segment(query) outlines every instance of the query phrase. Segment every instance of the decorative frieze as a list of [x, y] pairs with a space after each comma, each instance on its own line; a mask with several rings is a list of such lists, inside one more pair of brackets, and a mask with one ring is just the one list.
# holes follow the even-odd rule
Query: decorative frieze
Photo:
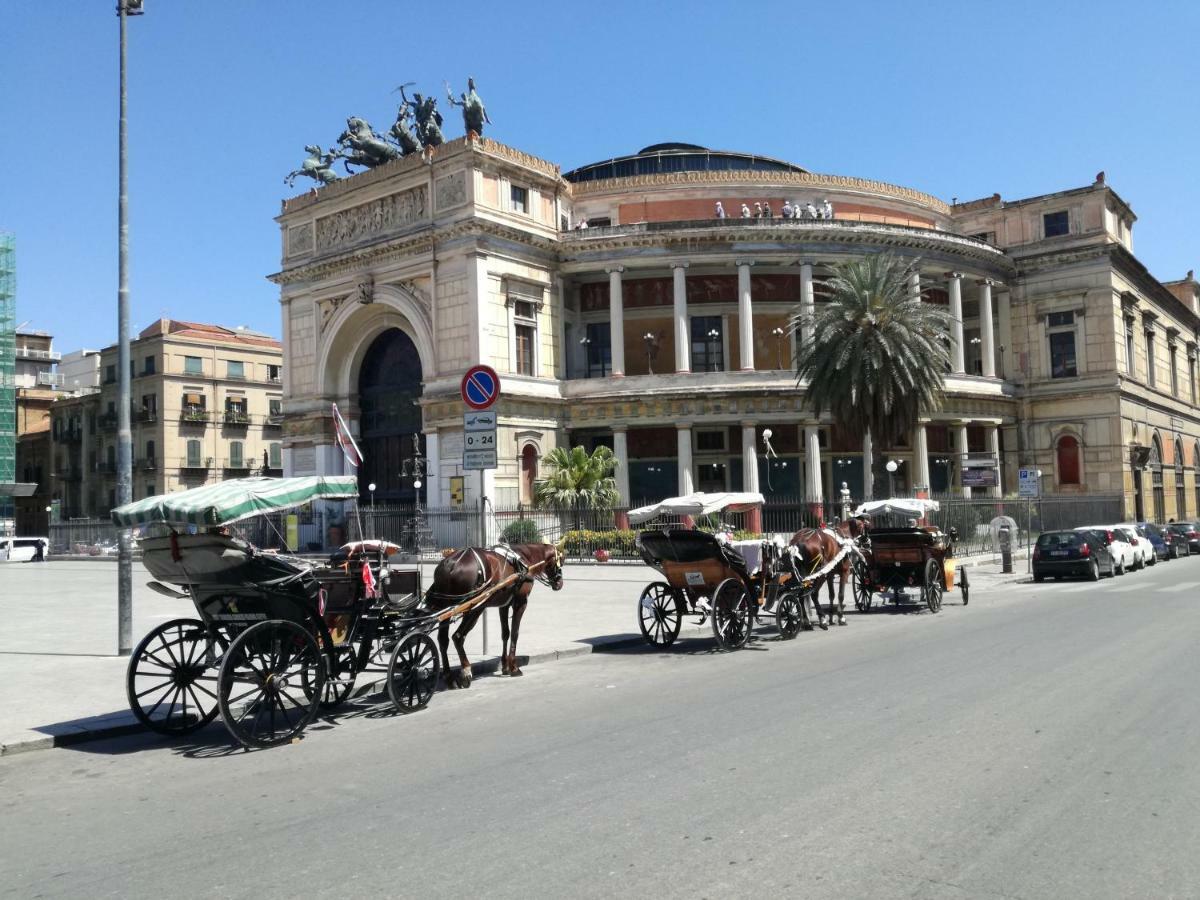
[[306, 254], [311, 252], [314, 246], [313, 227], [312, 223], [306, 223], [299, 226], [290, 227], [287, 232], [286, 256], [289, 258]]
[[316, 246], [318, 251], [324, 252], [360, 242], [415, 223], [425, 218], [427, 214], [427, 188], [422, 185], [338, 212], [316, 220]]
[[435, 183], [435, 204], [438, 211], [445, 210], [460, 205], [466, 201], [466, 172], [462, 170], [438, 179]]

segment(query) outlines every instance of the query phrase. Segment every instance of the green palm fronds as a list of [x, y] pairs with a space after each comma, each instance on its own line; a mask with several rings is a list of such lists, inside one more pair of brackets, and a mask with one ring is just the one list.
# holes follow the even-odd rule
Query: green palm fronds
[[550, 474], [534, 483], [534, 504], [543, 508], [567, 508], [608, 509], [616, 506], [620, 499], [613, 474], [617, 464], [612, 449], [599, 445], [590, 456], [583, 447], [577, 446], [570, 449], [556, 448], [547, 453], [542, 462], [550, 469]]
[[[815, 416], [828, 411], [836, 422], [853, 434], [871, 433], [886, 440], [909, 433], [921, 417], [940, 407], [949, 355], [947, 340], [953, 319], [946, 308], [923, 300], [911, 290], [909, 277], [917, 271], [918, 261], [907, 263], [890, 254], [874, 254], [836, 266], [826, 285], [830, 292], [828, 302], [818, 303], [811, 317], [803, 323], [811, 328], [811, 338], [798, 348], [797, 381], [808, 381], [807, 400]], [[793, 319], [793, 330], [801, 327], [801, 316]]]

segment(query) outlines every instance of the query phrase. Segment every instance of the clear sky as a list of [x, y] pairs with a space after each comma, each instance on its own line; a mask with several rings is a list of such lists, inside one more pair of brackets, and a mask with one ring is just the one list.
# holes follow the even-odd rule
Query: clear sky
[[[414, 3], [374, 0], [343, 3], [302, 0], [146, 0], [147, 14], [129, 23], [132, 324], [135, 332], [160, 315], [280, 332], [276, 287], [264, 279], [279, 268], [278, 214], [285, 175], [303, 160], [305, 143], [332, 144], [350, 115], [360, 115], [385, 131], [395, 113], [394, 88], [405, 81], [443, 98], [446, 79], [459, 93], [473, 74], [494, 124], [488, 135], [569, 168], [670, 139], [785, 158], [814, 171], [879, 179], [962, 200], [998, 193], [1013, 199], [1090, 184], [1099, 170], [1136, 212], [1135, 252], [1160, 279], [1178, 278], [1199, 265], [1200, 68], [1194, 59], [1200, 2], [784, 2]], [[0, 126], [6, 153], [0, 188], [0, 228], [17, 233], [18, 321], [53, 333], [60, 351], [111, 344], [116, 338], [116, 256], [118, 29], [113, 0], [6, 1], [0, 26]], [[458, 111], [445, 111], [448, 138], [463, 133]]]

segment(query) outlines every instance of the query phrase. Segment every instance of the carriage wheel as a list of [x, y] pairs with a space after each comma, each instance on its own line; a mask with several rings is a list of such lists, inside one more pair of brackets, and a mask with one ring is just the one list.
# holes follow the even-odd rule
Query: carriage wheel
[[942, 583], [943, 575], [936, 560], [928, 559], [925, 564], [921, 592], [922, 599], [926, 604], [931, 612], [937, 613], [941, 609], [943, 590]]
[[869, 574], [865, 562], [856, 556], [852, 566], [852, 581], [855, 606], [861, 612], [867, 612], [871, 607], [873, 594], [869, 580]]
[[718, 645], [725, 650], [737, 649], [745, 645], [749, 637], [750, 627], [750, 610], [751, 598], [741, 581], [736, 578], [727, 578], [719, 584], [712, 597], [712, 628]]
[[680, 631], [682, 619], [675, 594], [668, 584], [661, 582], [656, 582], [648, 585], [643, 591], [639, 600], [639, 626], [644, 639], [653, 646], [666, 647], [674, 643]]
[[133, 652], [127, 671], [127, 694], [131, 710], [141, 723], [152, 730], [165, 735], [178, 736], [193, 732], [213, 720], [218, 712], [217, 667], [227, 642], [217, 633], [210, 633], [202, 621], [191, 619], [177, 619], [161, 624], [144, 637]]
[[964, 568], [960, 572], [959, 586], [960, 592], [962, 596], [962, 601], [964, 606], [968, 605], [969, 601], [969, 581], [966, 567]]
[[[332, 710], [344, 703], [349, 697], [353, 689], [356, 679], [355, 659], [352, 647], [337, 647], [335, 662], [335, 671], [326, 678], [320, 705], [322, 710]], [[301, 674], [303, 688], [306, 698], [311, 700], [314, 695], [312, 686], [309, 680], [308, 670], [304, 670]]]
[[803, 593], [799, 590], [790, 590], [781, 594], [777, 601], [775, 612], [777, 626], [779, 630], [781, 640], [791, 640], [799, 633], [803, 620]]
[[388, 667], [388, 693], [397, 709], [405, 713], [423, 709], [433, 697], [440, 672], [440, 662], [436, 646], [430, 635], [420, 633], [409, 635], [397, 644]]
[[219, 702], [221, 715], [230, 733], [244, 746], [264, 748], [288, 742], [301, 733], [317, 714], [324, 692], [326, 677], [324, 660], [314, 636], [299, 624], [284, 620], [271, 620], [258, 623], [247, 629], [233, 642], [222, 661], [219, 678]]

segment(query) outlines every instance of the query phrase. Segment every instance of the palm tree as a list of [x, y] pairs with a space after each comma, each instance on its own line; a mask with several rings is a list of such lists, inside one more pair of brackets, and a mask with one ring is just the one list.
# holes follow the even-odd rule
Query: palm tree
[[610, 509], [619, 503], [620, 497], [613, 474], [617, 464], [613, 451], [605, 446], [599, 446], [589, 455], [581, 445], [570, 449], [556, 448], [547, 453], [543, 461], [550, 470], [549, 474], [534, 483], [534, 504], [539, 507], [561, 509], [575, 509], [577, 520], [580, 509]]
[[[919, 259], [908, 263], [890, 254], [873, 254], [837, 265], [827, 283], [829, 301], [819, 305], [805, 325], [811, 326], [811, 337], [798, 350], [797, 379], [808, 383], [807, 399], [815, 416], [828, 411], [835, 422], [853, 434], [880, 436], [887, 440], [909, 433], [922, 417], [940, 407], [949, 355], [947, 339], [953, 319], [945, 307], [924, 301], [910, 288], [910, 276], [917, 272]], [[796, 316], [791, 327], [798, 328], [803, 320]]]

